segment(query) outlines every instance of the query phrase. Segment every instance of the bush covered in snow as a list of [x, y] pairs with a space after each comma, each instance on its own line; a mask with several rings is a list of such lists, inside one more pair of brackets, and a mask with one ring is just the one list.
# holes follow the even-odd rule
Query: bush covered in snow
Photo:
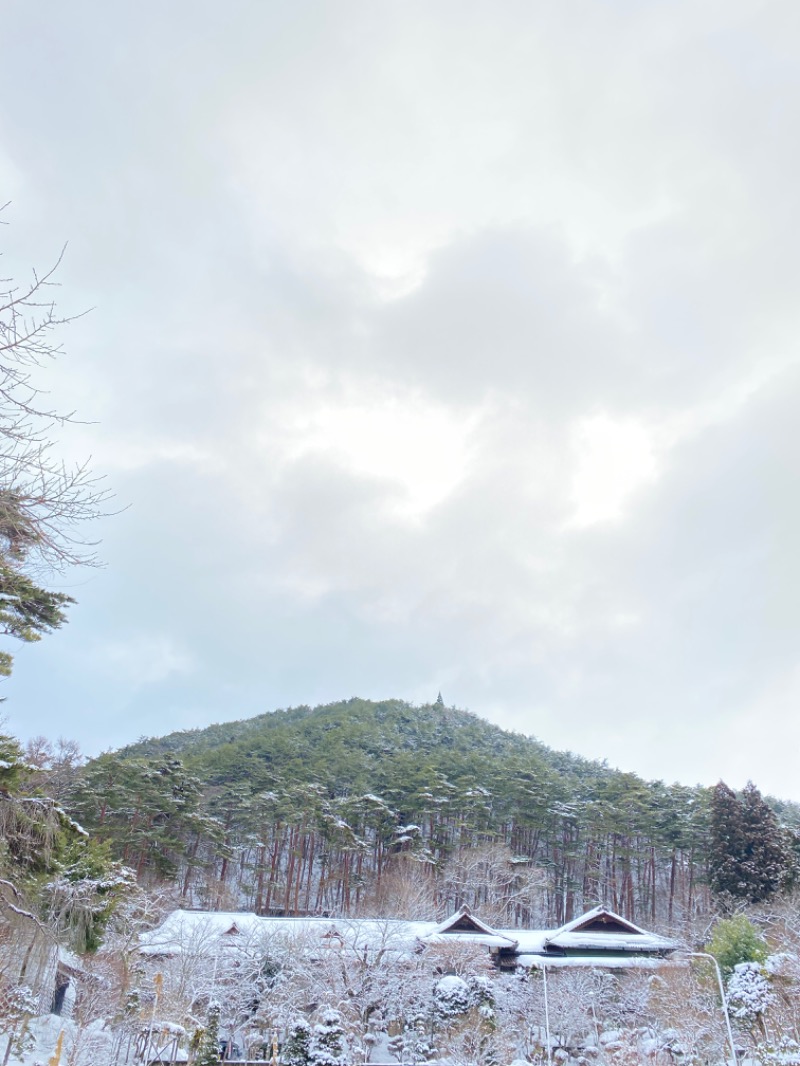
[[473, 1003], [469, 987], [465, 980], [455, 975], [449, 975], [444, 977], [436, 984], [434, 992], [434, 1007], [436, 1015], [441, 1019], [450, 1019], [465, 1014]]
[[310, 1066], [349, 1066], [349, 1057], [341, 1013], [335, 1010], [327, 1008], [322, 1011], [319, 1020], [312, 1030], [309, 1048], [309, 1060]]
[[735, 966], [734, 971], [728, 982], [727, 992], [730, 1012], [733, 1017], [751, 1023], [764, 1015], [775, 999], [769, 979], [762, 965], [755, 962], [744, 962]]

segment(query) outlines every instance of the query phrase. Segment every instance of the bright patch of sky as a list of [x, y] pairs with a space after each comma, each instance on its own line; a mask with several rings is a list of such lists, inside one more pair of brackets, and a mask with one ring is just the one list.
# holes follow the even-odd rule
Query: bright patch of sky
[[622, 519], [625, 506], [636, 489], [651, 482], [656, 475], [657, 467], [651, 436], [641, 424], [628, 420], [613, 419], [603, 415], [596, 415], [580, 421], [574, 432], [575, 461], [571, 497], [574, 510], [569, 523], [578, 527]]
[[361, 476], [389, 482], [397, 486], [399, 493], [391, 508], [394, 513], [410, 519], [419, 519], [451, 493], [462, 478], [466, 467], [470, 422], [465, 423], [446, 408], [426, 403], [424, 398], [403, 401], [391, 398], [325, 407], [300, 417], [294, 427], [295, 457], [326, 453], [344, 467]]

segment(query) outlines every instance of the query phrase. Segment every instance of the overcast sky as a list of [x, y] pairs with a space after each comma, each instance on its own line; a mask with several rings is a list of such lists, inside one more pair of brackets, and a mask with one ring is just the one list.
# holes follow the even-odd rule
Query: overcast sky
[[3, 686], [9, 727], [19, 735], [75, 736], [90, 754], [134, 739], [289, 706], [358, 696], [453, 704], [550, 744], [667, 781], [746, 783], [800, 801], [800, 454], [800, 9], [795, 0], [433, 0], [226, 0], [150, 0], [118, 5], [91, 0], [5, 0], [0, 71], [0, 200], [6, 201], [2, 273], [19, 277], [50, 264], [68, 240], [58, 299], [64, 312], [95, 309], [63, 333], [66, 355], [45, 377], [54, 403], [92, 423], [62, 433], [64, 456], [91, 456], [125, 510], [101, 523], [103, 570], [72, 573], [56, 582], [79, 601], [63, 631], [17, 653], [16, 674]]

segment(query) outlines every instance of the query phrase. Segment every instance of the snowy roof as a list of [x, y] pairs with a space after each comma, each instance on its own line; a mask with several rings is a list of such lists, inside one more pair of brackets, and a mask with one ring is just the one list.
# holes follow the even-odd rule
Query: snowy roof
[[468, 906], [463, 906], [442, 923], [430, 934], [424, 938], [426, 942], [443, 942], [457, 936], [458, 938], [492, 947], [513, 948], [517, 946], [517, 938], [505, 934], [492, 928], [472, 913]]
[[543, 969], [576, 968], [629, 969], [654, 969], [668, 964], [665, 959], [639, 956], [619, 957], [602, 955], [586, 956], [549, 956], [538, 954], [518, 954], [515, 960], [518, 965], [526, 968]]
[[555, 935], [576, 932], [580, 930], [587, 931], [587, 927], [591, 926], [595, 927], [595, 932], [597, 926], [616, 927], [614, 931], [648, 936], [647, 931], [637, 926], [632, 922], [601, 905], [596, 907], [565, 924], [557, 930]]
[[[677, 949], [676, 943], [642, 929], [600, 906], [556, 930], [494, 929], [464, 907], [443, 922], [319, 917], [261, 917], [252, 912], [217, 912], [177, 910], [168, 915], [161, 926], [140, 936], [140, 952], [151, 956], [184, 954], [192, 952], [214, 954], [221, 949], [242, 947], [252, 940], [275, 939], [306, 942], [311, 950], [333, 948], [362, 951], [366, 948], [388, 950], [401, 958], [423, 945], [465, 943], [501, 951], [506, 957], [514, 956], [521, 965], [532, 965], [521, 960], [536, 956], [566, 960], [561, 964], [600, 965], [627, 965], [632, 960], [624, 955], [664, 953]], [[572, 951], [591, 952], [588, 956], [579, 957], [560, 954]], [[624, 956], [617, 960], [607, 958], [616, 954]]]
[[591, 932], [593, 933], [559, 933], [548, 938], [544, 943], [547, 950], [556, 949], [590, 951], [649, 953], [675, 950], [679, 945], [655, 934], [620, 934]]
[[353, 949], [369, 946], [407, 950], [437, 929], [437, 923], [381, 919], [358, 919], [310, 917], [292, 918], [261, 917], [251, 912], [215, 912], [176, 910], [167, 916], [161, 926], [140, 936], [140, 951], [147, 955], [174, 955], [192, 951], [213, 953], [221, 946], [235, 947], [250, 939], [278, 938], [292, 940], [310, 939], [323, 948], [345, 944]]
[[427, 944], [443, 944], [455, 941], [474, 944], [491, 948], [498, 948], [513, 949], [517, 946], [517, 942], [504, 935], [496, 934], [462, 933], [455, 935], [446, 935], [434, 933], [421, 938]]
[[678, 944], [645, 930], [605, 907], [598, 906], [563, 926], [545, 939], [543, 947], [547, 950], [558, 949], [621, 952], [644, 952], [648, 953], [675, 950]]
[[180, 953], [191, 943], [214, 939], [229, 933], [247, 933], [258, 923], [256, 914], [245, 912], [222, 912], [177, 910], [170, 913], [159, 927], [140, 936], [140, 950], [146, 954], [167, 954]]
[[552, 930], [521, 929], [517, 930], [503, 930], [502, 932], [507, 935], [513, 934], [517, 942], [517, 953], [539, 954], [543, 954], [545, 950], [545, 943], [548, 937], [554, 934]]
[[57, 964], [60, 968], [77, 973], [83, 972], [84, 968], [83, 964], [80, 958], [72, 952], [60, 945], [57, 950]]

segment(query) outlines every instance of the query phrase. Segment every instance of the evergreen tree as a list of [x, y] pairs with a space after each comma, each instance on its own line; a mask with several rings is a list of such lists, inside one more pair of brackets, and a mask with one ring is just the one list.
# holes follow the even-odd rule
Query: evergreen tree
[[289, 1030], [286, 1042], [282, 1051], [281, 1061], [284, 1066], [307, 1066], [311, 1063], [310, 1052], [311, 1029], [308, 1023], [302, 1017], [294, 1021]]
[[[10, 565], [3, 563], [0, 567], [0, 634], [10, 636], [27, 643], [39, 641], [44, 634], [51, 633], [66, 621], [65, 607], [75, 602], [71, 597], [63, 593], [47, 591], [36, 584], [28, 576], [17, 571]], [[0, 654], [0, 675], [7, 676], [11, 673], [12, 656], [3, 650]]]
[[438, 1019], [451, 1019], [464, 1014], [469, 1010], [471, 1003], [470, 989], [465, 980], [455, 975], [449, 975], [442, 978], [435, 987], [434, 994], [434, 1009]]
[[207, 1023], [201, 1039], [198, 1055], [195, 1061], [195, 1066], [216, 1066], [220, 1061], [220, 1048], [219, 1031], [221, 1010], [219, 1004], [212, 1004], [208, 1009]]
[[776, 815], [763, 799], [760, 792], [752, 782], [748, 782], [741, 796], [743, 829], [746, 841], [746, 853], [741, 867], [747, 887], [747, 898], [754, 903], [762, 902], [774, 896], [785, 884], [788, 878], [791, 861], [788, 839], [778, 822]]
[[[7, 795], [16, 791], [32, 770], [23, 757], [22, 750], [17, 740], [12, 736], [0, 734], [0, 795]], [[0, 674], [2, 674], [2, 666], [0, 662]]]
[[776, 999], [769, 976], [761, 965], [755, 962], [742, 962], [737, 965], [727, 984], [728, 1001], [732, 1016], [750, 1024], [763, 1025], [763, 1016]]
[[310, 1066], [349, 1066], [347, 1047], [341, 1016], [336, 1010], [328, 1008], [324, 1010], [319, 1021], [314, 1027], [310, 1042]]
[[712, 890], [720, 899], [746, 900], [753, 903], [763, 902], [776, 894], [788, 879], [791, 865], [791, 851], [787, 836], [779, 825], [776, 815], [763, 799], [753, 782], [749, 781], [740, 798], [722, 781], [712, 790], [709, 856], [709, 877]]
[[741, 805], [734, 791], [721, 781], [713, 789], [711, 795], [710, 841], [709, 848], [709, 878], [712, 891], [719, 897], [743, 898], [745, 892], [745, 883], [743, 879], [742, 862], [745, 852], [745, 835]]

